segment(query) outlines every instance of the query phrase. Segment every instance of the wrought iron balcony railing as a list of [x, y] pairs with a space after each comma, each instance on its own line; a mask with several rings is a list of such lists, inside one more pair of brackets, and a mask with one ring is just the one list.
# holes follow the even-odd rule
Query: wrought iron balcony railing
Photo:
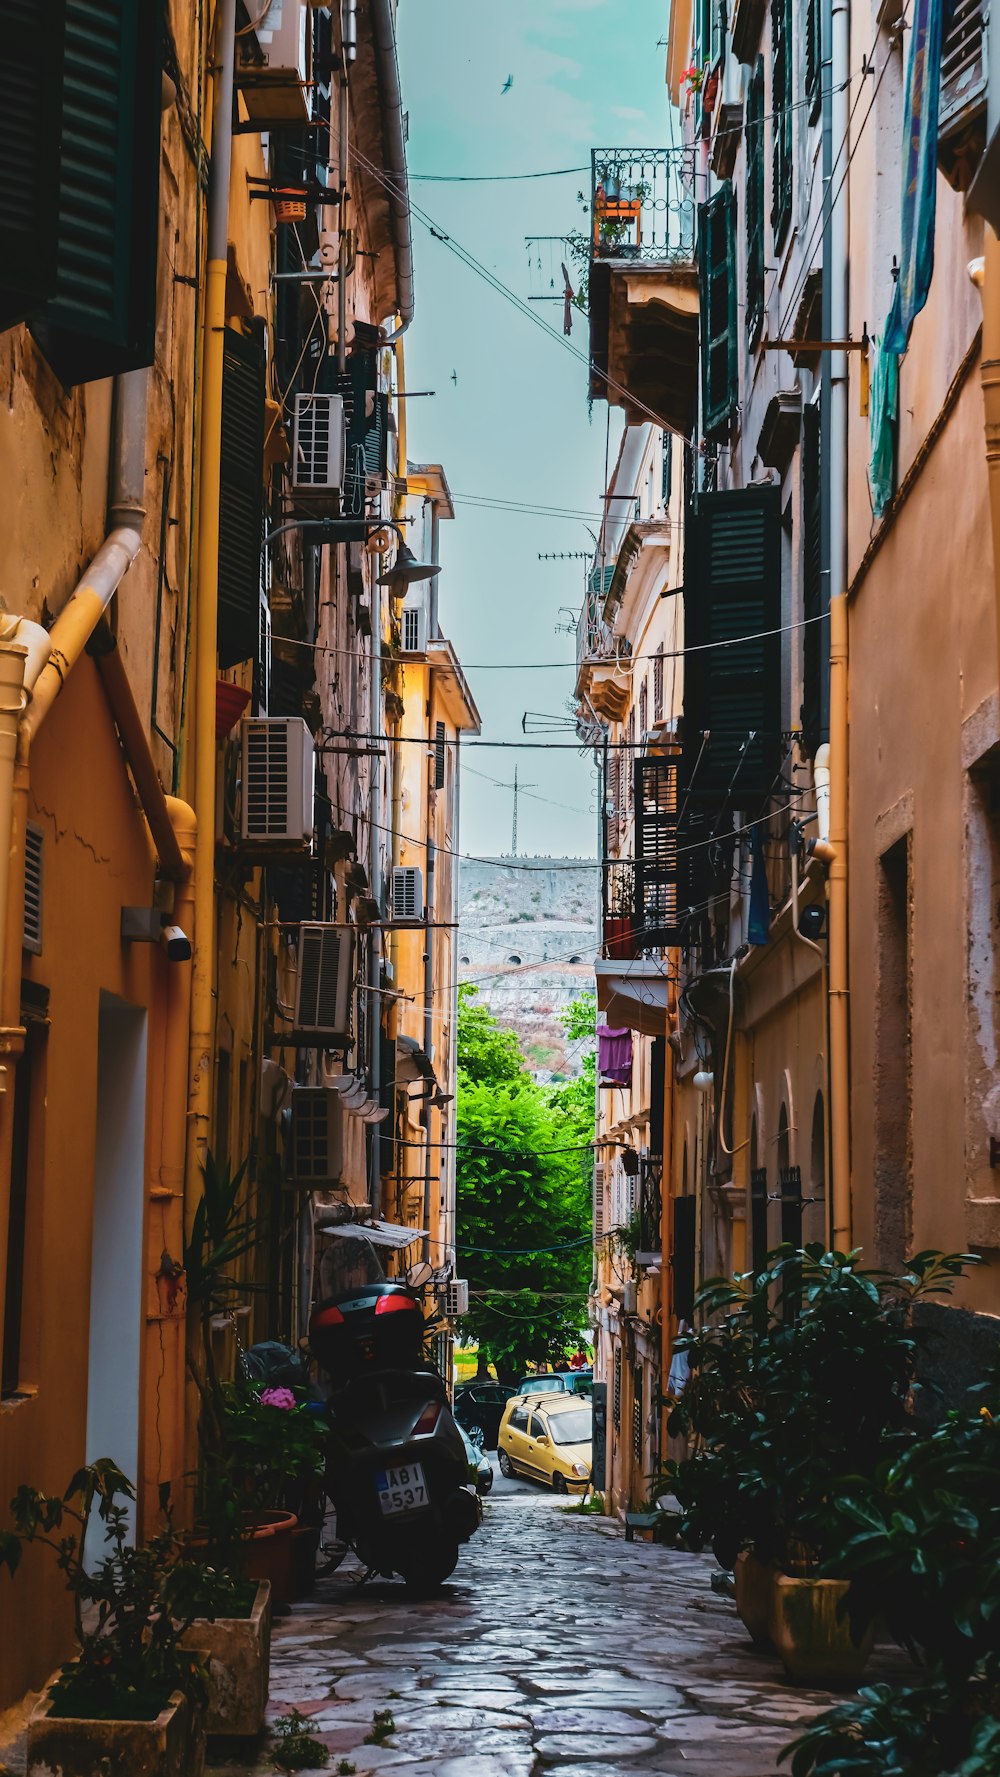
[[694, 259], [696, 218], [693, 150], [687, 149], [659, 149], [616, 148], [592, 150], [591, 259], [686, 264]]

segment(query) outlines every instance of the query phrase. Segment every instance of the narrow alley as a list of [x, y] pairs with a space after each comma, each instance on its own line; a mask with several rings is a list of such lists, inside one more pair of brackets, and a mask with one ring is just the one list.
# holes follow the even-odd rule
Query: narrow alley
[[[398, 1584], [375, 1583], [358, 1592], [354, 1560], [319, 1585], [312, 1600], [274, 1627], [269, 1713], [270, 1726], [294, 1708], [309, 1720], [305, 1731], [329, 1748], [328, 1774], [349, 1766], [359, 1774], [403, 1767], [409, 1777], [585, 1777], [622, 1777], [634, 1771], [680, 1777], [772, 1777], [782, 1747], [831, 1697], [784, 1685], [774, 1655], [753, 1648], [731, 1602], [710, 1588], [713, 1559], [637, 1542], [626, 1548], [620, 1523], [584, 1514], [530, 1485], [496, 1476], [482, 1532], [463, 1551], [454, 1577], [437, 1599], [415, 1605]], [[253, 1763], [209, 1764], [210, 1777], [261, 1777], [274, 1771], [273, 1744]], [[395, 1728], [380, 1745], [370, 1742], [376, 1715], [388, 1710]], [[900, 1657], [887, 1651], [873, 1660], [873, 1677], [886, 1676], [879, 1667]]]

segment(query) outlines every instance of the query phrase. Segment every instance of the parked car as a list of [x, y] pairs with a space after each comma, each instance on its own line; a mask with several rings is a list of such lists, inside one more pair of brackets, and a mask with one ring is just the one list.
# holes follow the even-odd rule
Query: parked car
[[575, 1371], [570, 1370], [557, 1372], [565, 1381], [567, 1389], [576, 1394], [591, 1397], [593, 1389], [593, 1367], [589, 1366]]
[[482, 1431], [485, 1448], [496, 1448], [501, 1418], [507, 1402], [515, 1392], [512, 1388], [491, 1380], [484, 1380], [458, 1386], [454, 1392], [454, 1416], [460, 1427], [468, 1431], [477, 1427]]
[[544, 1393], [564, 1393], [570, 1391], [571, 1385], [561, 1373], [547, 1372], [542, 1374], [530, 1375], [522, 1378], [513, 1392], [519, 1397]]
[[543, 1400], [513, 1397], [505, 1411], [499, 1433], [499, 1468], [505, 1477], [519, 1474], [550, 1484], [556, 1493], [585, 1488], [591, 1476], [592, 1458], [592, 1409], [589, 1403], [564, 1392], [553, 1391]]
[[469, 1435], [464, 1429], [459, 1427], [467, 1451], [470, 1479], [474, 1483], [477, 1493], [481, 1496], [489, 1492], [493, 1484], [493, 1468], [484, 1451]]

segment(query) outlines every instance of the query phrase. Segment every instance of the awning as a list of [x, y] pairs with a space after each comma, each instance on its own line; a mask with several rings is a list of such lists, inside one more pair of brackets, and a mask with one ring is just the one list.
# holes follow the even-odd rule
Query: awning
[[641, 959], [627, 962], [599, 960], [596, 964], [597, 1010], [605, 1012], [609, 1027], [626, 1028], [655, 1037], [666, 1033], [670, 986], [667, 975], [666, 958], [659, 960]]
[[405, 1035], [398, 1035], [396, 1041], [396, 1071], [395, 1078], [397, 1084], [425, 1083], [433, 1087], [438, 1086], [432, 1062], [426, 1052], [413, 1037]]
[[402, 1250], [427, 1236], [428, 1230], [414, 1229], [379, 1220], [371, 1223], [344, 1222], [326, 1226], [319, 1219], [330, 1206], [326, 1205], [318, 1207], [315, 1233], [355, 1240], [366, 1240], [375, 1245], [381, 1245], [397, 1250]]

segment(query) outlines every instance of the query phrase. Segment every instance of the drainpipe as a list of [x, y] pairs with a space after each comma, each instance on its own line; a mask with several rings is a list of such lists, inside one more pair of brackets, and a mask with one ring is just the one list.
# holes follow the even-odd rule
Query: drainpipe
[[201, 1171], [209, 1143], [213, 1078], [215, 909], [214, 880], [216, 744], [215, 724], [221, 429], [229, 196], [231, 166], [236, 0], [218, 0], [213, 93], [211, 176], [208, 199], [206, 289], [199, 461], [194, 754], [194, 804], [197, 814], [192, 985], [190, 1027], [186, 1215], [190, 1218], [201, 1195]]
[[[827, 466], [828, 481], [830, 705], [828, 765], [829, 771], [829, 842], [833, 854], [828, 877], [829, 955], [828, 992], [829, 1049], [830, 1157], [834, 1247], [848, 1251], [852, 1242], [848, 942], [848, 621], [847, 609], [848, 381], [847, 354], [830, 353], [828, 378], [829, 410]], [[849, 182], [844, 182], [836, 203], [831, 177], [825, 188], [824, 285], [829, 284], [828, 339], [845, 339], [848, 320], [848, 218]], [[829, 146], [823, 162], [848, 154], [849, 0], [830, 0]]]
[[[423, 1023], [423, 1049], [429, 1061], [433, 1044], [433, 928], [435, 897], [435, 847], [428, 830], [426, 841], [426, 869], [425, 918], [426, 922], [423, 977], [424, 1010]], [[424, 1193], [424, 1219], [429, 1229], [431, 1221], [431, 1197], [434, 1150], [432, 1144], [432, 1111], [429, 1097], [426, 1102], [425, 1117], [426, 1139]], [[423, 1259], [431, 1263], [430, 1235], [423, 1242]], [[430, 824], [430, 801], [428, 797], [428, 828]]]
[[[0, 894], [0, 1181], [10, 1179], [13, 1126], [13, 1079], [26, 1036], [20, 1021], [25, 845], [29, 792], [30, 745], [140, 548], [144, 465], [133, 442], [141, 411], [144, 420], [148, 372], [142, 369], [116, 380], [112, 436], [109, 522], [127, 511], [134, 524], [112, 528], [49, 632], [24, 618], [5, 619], [0, 630], [0, 858], [7, 857]], [[7, 1217], [0, 1217], [0, 1313], [5, 1292]], [[131, 448], [126, 453], [122, 442], [125, 413], [130, 414]], [[135, 384], [127, 390], [118, 388], [123, 383]]]
[[338, 91], [338, 165], [339, 187], [337, 323], [337, 368], [340, 375], [346, 372], [346, 354], [348, 249], [347, 212], [348, 195], [349, 125], [349, 92], [346, 67], [356, 59], [356, 0], [345, 0], [342, 15], [342, 61]]
[[376, 57], [380, 108], [382, 115], [384, 186], [389, 199], [390, 221], [396, 272], [398, 324], [386, 342], [392, 344], [409, 328], [414, 312], [414, 274], [403, 121], [403, 107], [399, 76], [394, 22], [395, 0], [371, 0], [371, 28]]
[[[372, 933], [369, 965], [368, 996], [369, 1065], [373, 1098], [380, 1099], [382, 1014], [380, 933], [377, 929]], [[369, 732], [374, 736], [382, 732], [383, 711], [381, 682], [383, 589], [378, 583], [376, 567], [372, 577], [372, 630]], [[381, 862], [382, 799], [381, 795], [381, 754], [373, 755], [369, 815], [369, 889], [382, 907], [383, 886]], [[369, 1161], [369, 1196], [373, 1215], [377, 1217], [381, 1210], [380, 1124], [371, 1125]]]
[[995, 573], [997, 640], [1000, 651], [1000, 241], [988, 225], [984, 230], [984, 256], [982, 268], [974, 268], [973, 277], [980, 287], [983, 303], [983, 326], [981, 368], [980, 372], [983, 391], [988, 481]]

